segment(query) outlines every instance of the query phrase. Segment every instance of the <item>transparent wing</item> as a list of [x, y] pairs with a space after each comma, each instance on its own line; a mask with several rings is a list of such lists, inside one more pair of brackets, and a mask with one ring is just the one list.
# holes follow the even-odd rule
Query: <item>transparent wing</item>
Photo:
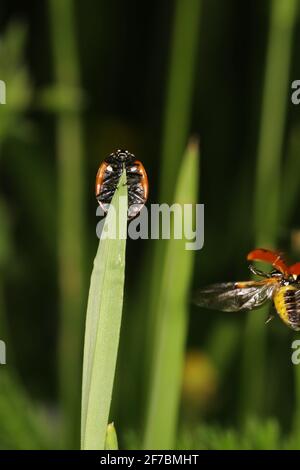
[[214, 284], [197, 291], [194, 297], [194, 302], [199, 306], [230, 312], [230, 311], [251, 310], [259, 307], [267, 301], [271, 299], [278, 284], [274, 279], [268, 279], [267, 280], [259, 281], [236, 282], [226, 283]]

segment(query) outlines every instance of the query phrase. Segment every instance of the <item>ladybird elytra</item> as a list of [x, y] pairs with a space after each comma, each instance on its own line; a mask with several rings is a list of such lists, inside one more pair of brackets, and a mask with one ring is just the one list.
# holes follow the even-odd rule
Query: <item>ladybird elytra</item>
[[142, 163], [131, 153], [127, 150], [118, 149], [117, 151], [110, 154], [101, 164], [98, 170], [96, 178], [95, 189], [96, 198], [105, 213], [108, 211], [108, 208], [116, 189], [124, 167], [126, 171], [128, 190], [128, 219], [134, 218], [140, 211], [148, 199], [149, 187], [147, 173]]

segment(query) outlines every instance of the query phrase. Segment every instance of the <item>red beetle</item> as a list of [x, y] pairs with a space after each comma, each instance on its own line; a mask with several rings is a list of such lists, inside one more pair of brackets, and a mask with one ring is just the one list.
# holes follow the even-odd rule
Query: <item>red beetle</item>
[[[266, 262], [272, 265], [274, 269], [269, 273], [262, 272], [251, 265], [249, 267], [252, 273], [263, 278], [262, 280], [256, 280], [241, 282], [231, 282], [215, 284], [199, 290], [194, 301], [200, 306], [227, 311], [251, 310], [259, 307], [269, 300], [273, 301], [276, 311], [285, 324], [295, 330], [300, 330], [300, 263], [298, 263], [288, 266], [280, 253], [264, 249], [255, 249], [248, 254], [247, 259]], [[274, 317], [270, 316], [267, 321]]]

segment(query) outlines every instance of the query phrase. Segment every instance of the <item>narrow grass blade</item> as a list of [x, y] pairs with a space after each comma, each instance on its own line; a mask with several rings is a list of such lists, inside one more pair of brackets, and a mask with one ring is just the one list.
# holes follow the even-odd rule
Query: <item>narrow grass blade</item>
[[0, 366], [5, 368], [1, 370], [0, 381], [0, 433], [1, 439], [0, 443], [1, 449], [23, 450], [36, 449], [34, 450], [50, 449], [57, 445], [50, 428], [48, 419], [45, 414], [43, 417], [39, 410], [29, 398], [25, 390], [20, 382], [12, 371], [8, 371], [7, 366]]
[[[285, 2], [275, 0], [270, 3], [271, 9], [271, 17], [264, 82], [261, 120], [257, 163], [254, 216], [255, 222], [256, 241], [259, 246], [271, 245], [275, 244], [278, 227], [281, 172], [281, 164], [282, 148], [286, 116], [286, 105], [288, 100], [289, 86], [289, 75], [293, 33], [296, 16], [297, 0], [289, 0]], [[268, 193], [266, 198], [266, 190]]]
[[[170, 57], [169, 61], [164, 114], [160, 177], [159, 198], [162, 203], [171, 203], [174, 199], [174, 190], [177, 178], [177, 174], [188, 137], [189, 131], [196, 70], [200, 20], [202, 4], [201, 0], [193, 0], [185, 1], [177, 0], [175, 3], [172, 35], [170, 45]], [[149, 267], [151, 274], [150, 289], [147, 293], [149, 300], [149, 313], [145, 352], [145, 381], [145, 389], [148, 389], [149, 373], [148, 375], [149, 365], [153, 359], [153, 353], [152, 340], [158, 320], [157, 313], [157, 292], [161, 283], [161, 264], [165, 251], [164, 243], [160, 241], [155, 248], [154, 254], [151, 254], [151, 261]]]
[[[259, 139], [254, 206], [254, 218], [256, 245], [259, 247], [274, 248], [277, 243], [280, 203], [281, 167], [281, 157], [286, 115], [286, 105], [288, 97], [289, 83], [289, 73], [292, 43], [292, 37], [296, 16], [297, 0], [288, 0], [284, 2], [280, 0], [274, 0], [270, 3], [271, 13], [263, 93], [262, 110]], [[240, 395], [242, 399], [241, 409], [243, 418], [248, 414], [257, 414], [261, 412], [263, 407], [265, 375], [265, 368], [266, 328], [264, 321], [268, 313], [268, 309], [264, 308], [249, 314], [245, 335], [244, 352], [244, 358], [242, 364], [242, 390]]]
[[296, 126], [292, 131], [290, 137], [287, 156], [283, 170], [282, 189], [281, 221], [282, 226], [285, 228], [290, 221], [290, 219], [297, 204], [300, 192], [300, 160], [299, 156], [300, 146], [300, 126]]
[[167, 93], [165, 110], [162, 149], [162, 162], [160, 188], [160, 197], [163, 202], [172, 202], [174, 195], [174, 187], [176, 180], [176, 173], [182, 157], [188, 136], [191, 112], [197, 54], [201, 4], [201, 0], [191, 0], [187, 1], [177, 0], [174, 15], [175, 13], [171, 45], [171, 54], [168, 75]]
[[[300, 160], [299, 156], [300, 146], [300, 129], [298, 125], [292, 132], [290, 142], [288, 157], [286, 162], [283, 183], [283, 201], [282, 222], [286, 228], [287, 227], [293, 212], [298, 202], [300, 186]], [[295, 405], [292, 422], [292, 434], [293, 448], [300, 449], [300, 369], [299, 365], [294, 365], [293, 368], [294, 372], [295, 394]], [[294, 339], [298, 339], [296, 335]]]
[[[295, 439], [298, 443], [299, 448], [300, 446], [300, 366], [298, 365], [294, 365], [294, 371], [295, 391], [295, 395], [296, 399], [295, 408], [293, 415], [293, 432]], [[295, 337], [294, 339], [300, 339], [296, 337]]]
[[[81, 445], [82, 449], [104, 449], [114, 380], [121, 322], [123, 302], [127, 217], [127, 194], [126, 175], [124, 171], [113, 199], [105, 221], [95, 261], [91, 279], [86, 320], [86, 326], [84, 348], [83, 378], [82, 391], [82, 404]], [[113, 234], [117, 236], [104, 236], [104, 234]]]
[[[69, 447], [77, 447], [79, 443], [80, 413], [80, 395], [82, 335], [84, 324], [84, 300], [85, 280], [84, 276], [85, 240], [84, 234], [85, 228], [83, 150], [83, 129], [78, 104], [74, 99], [71, 106], [57, 106], [56, 138], [58, 169], [58, 247], [60, 306], [59, 371], [61, 401], [64, 415], [64, 431], [65, 445]], [[51, 31], [51, 40], [55, 78], [55, 89], [63, 89], [66, 96], [69, 90], [79, 87], [80, 75], [76, 41], [74, 2], [70, 0], [48, 0]]]
[[[149, 449], [170, 449], [174, 447], [181, 386], [181, 379], [188, 319], [187, 298], [189, 290], [193, 265], [194, 251], [185, 250], [186, 239], [183, 235], [182, 239], [171, 238], [166, 244], [166, 256], [162, 266], [162, 280], [158, 293], [158, 306], [157, 317], [159, 321], [157, 328], [157, 338], [154, 338], [154, 346], [155, 354], [150, 385], [149, 405], [146, 426], [144, 448]], [[184, 157], [179, 174], [175, 195], [175, 202], [181, 204], [196, 202], [198, 190], [198, 147], [195, 142], [191, 142]], [[192, 223], [192, 212], [189, 217], [185, 219], [185, 223]]]
[[[27, 32], [25, 27], [22, 23], [11, 21], [3, 34], [1, 31], [0, 60], [1, 80], [5, 81], [6, 106], [0, 106], [0, 150], [4, 141], [11, 136], [20, 136], [27, 133], [26, 126], [26, 118], [24, 114], [31, 102], [32, 94], [32, 85], [30, 81], [28, 68], [24, 65], [25, 61], [25, 56]], [[2, 156], [0, 151], [0, 157]]]

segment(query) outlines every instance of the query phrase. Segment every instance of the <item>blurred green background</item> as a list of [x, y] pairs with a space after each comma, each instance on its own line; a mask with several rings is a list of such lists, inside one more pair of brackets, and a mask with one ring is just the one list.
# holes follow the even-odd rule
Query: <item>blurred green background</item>
[[[83, 333], [89, 278], [97, 246], [94, 183], [98, 166], [108, 153], [119, 147], [128, 149], [144, 162], [150, 181], [150, 202], [172, 201], [184, 151], [191, 134], [200, 137], [200, 186], [198, 201], [205, 204], [205, 247], [195, 254], [192, 290], [210, 282], [250, 278], [245, 257], [253, 247], [280, 248], [294, 261], [300, 260], [300, 109], [291, 103], [291, 81], [300, 78], [300, 62], [296, 47], [300, 39], [299, 0], [254, 0], [250, 2], [207, 0], [122, 1], [70, 0], [28, 1], [2, 0], [0, 7], [0, 79], [6, 82], [6, 104], [0, 106], [0, 338], [7, 343], [7, 365], [0, 366], [0, 449], [79, 448], [80, 395]], [[236, 315], [203, 310], [189, 304], [189, 322], [175, 436], [165, 440], [163, 435], [158, 445], [192, 449], [251, 448], [300, 448], [300, 368], [291, 364], [292, 341], [300, 337], [277, 319], [265, 327], [266, 310]], [[151, 392], [151, 362], [155, 341], [155, 309], [157, 284], [162, 272], [164, 245], [161, 241], [128, 241], [127, 252], [125, 299], [120, 349], [111, 416], [115, 423], [121, 448], [143, 448], [148, 399]], [[164, 401], [173, 390], [165, 390]]]

